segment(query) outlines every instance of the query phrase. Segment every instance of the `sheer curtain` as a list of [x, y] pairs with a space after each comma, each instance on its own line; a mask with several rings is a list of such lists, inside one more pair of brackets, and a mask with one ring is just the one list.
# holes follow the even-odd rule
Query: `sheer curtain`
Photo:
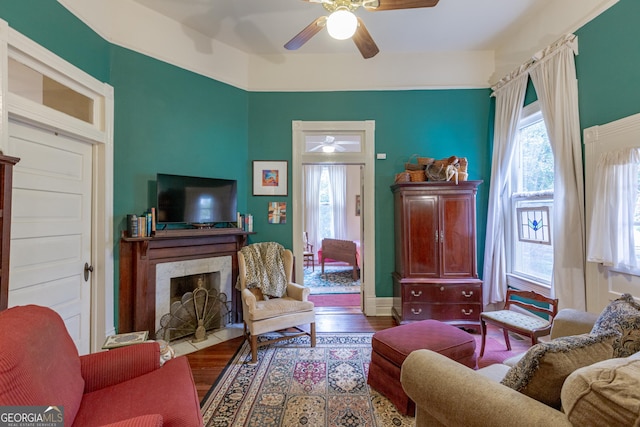
[[327, 166], [329, 178], [332, 207], [334, 226], [334, 237], [338, 239], [345, 239], [347, 234], [346, 233], [347, 222], [346, 221], [346, 184], [347, 166], [343, 165], [332, 165]]
[[[305, 214], [304, 231], [308, 231], [309, 242], [316, 250], [320, 248], [319, 239], [320, 199], [320, 184], [323, 167], [322, 165], [304, 165], [305, 193]], [[299, 236], [300, 240], [304, 237]]]
[[554, 260], [552, 286], [552, 295], [559, 299], [559, 307], [586, 310], [585, 269], [585, 226], [583, 169], [581, 141], [578, 108], [578, 90], [574, 56], [577, 50], [577, 38], [571, 35], [541, 54], [543, 58], [530, 70], [530, 75], [537, 93], [555, 159], [553, 226], [552, 235], [554, 246]]
[[507, 84], [494, 92], [496, 99], [496, 107], [494, 131], [494, 143], [492, 161], [491, 183], [489, 193], [487, 224], [483, 273], [484, 293], [484, 305], [503, 301], [506, 293], [506, 248], [505, 231], [506, 215], [510, 214], [509, 198], [506, 192], [508, 179], [513, 155], [518, 124], [523, 107], [528, 75], [524, 73], [512, 80]]
[[590, 227], [587, 261], [601, 263], [607, 266], [627, 268], [637, 268], [634, 233], [634, 220], [635, 204], [638, 193], [637, 185], [638, 169], [640, 162], [640, 148], [628, 148], [623, 150], [604, 153], [600, 155], [595, 172], [594, 201]]

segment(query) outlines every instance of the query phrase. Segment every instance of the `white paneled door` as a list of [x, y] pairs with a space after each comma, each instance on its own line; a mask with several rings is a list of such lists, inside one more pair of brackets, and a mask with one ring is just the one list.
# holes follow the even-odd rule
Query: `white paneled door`
[[92, 146], [83, 141], [24, 123], [10, 120], [9, 127], [9, 145], [11, 154], [22, 159], [14, 169], [11, 241], [9, 306], [36, 304], [51, 307], [61, 315], [80, 353], [85, 355], [90, 349], [90, 309], [92, 276], [85, 282], [85, 263], [91, 266], [91, 234]]

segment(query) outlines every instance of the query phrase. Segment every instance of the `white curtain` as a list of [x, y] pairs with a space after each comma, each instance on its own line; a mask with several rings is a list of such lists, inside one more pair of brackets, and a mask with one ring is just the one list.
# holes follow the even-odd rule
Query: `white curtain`
[[[304, 231], [308, 232], [309, 243], [313, 245], [314, 251], [316, 251], [320, 248], [319, 239], [320, 197], [320, 183], [323, 167], [320, 165], [304, 165], [305, 179], [305, 212]], [[300, 240], [304, 237], [300, 235]]]
[[587, 261], [601, 263], [607, 266], [630, 268], [637, 268], [634, 233], [634, 216], [637, 193], [638, 166], [640, 162], [640, 148], [628, 148], [623, 150], [604, 153], [600, 155], [595, 172], [594, 198], [593, 209], [590, 226]]
[[327, 165], [329, 179], [333, 218], [334, 237], [338, 239], [346, 239], [347, 235], [346, 206], [346, 193], [347, 188], [346, 183], [347, 169], [347, 165]]
[[585, 232], [583, 167], [578, 107], [578, 90], [575, 67], [574, 55], [577, 48], [577, 38], [573, 36], [565, 40], [555, 49], [535, 65], [529, 72], [537, 93], [555, 161], [553, 224], [552, 237], [554, 248], [554, 260], [552, 284], [552, 295], [559, 299], [559, 307], [564, 308], [572, 308], [582, 310], [586, 309], [585, 290]]
[[506, 251], [505, 224], [510, 213], [509, 196], [506, 192], [520, 116], [522, 111], [528, 78], [527, 74], [523, 73], [495, 92], [496, 102], [492, 164], [491, 183], [489, 193], [483, 276], [484, 290], [484, 305], [503, 301], [506, 293]]

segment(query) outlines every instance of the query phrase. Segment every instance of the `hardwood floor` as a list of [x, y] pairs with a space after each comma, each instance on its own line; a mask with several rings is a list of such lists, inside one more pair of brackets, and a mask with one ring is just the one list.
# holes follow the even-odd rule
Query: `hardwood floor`
[[[240, 347], [244, 340], [243, 336], [198, 351], [187, 355], [191, 367], [198, 392], [199, 399], [202, 400], [221, 374], [229, 361]], [[367, 317], [355, 310], [343, 307], [335, 308], [326, 308], [318, 307], [316, 321], [316, 332], [373, 332], [395, 326], [395, 322], [391, 316], [377, 317]]]

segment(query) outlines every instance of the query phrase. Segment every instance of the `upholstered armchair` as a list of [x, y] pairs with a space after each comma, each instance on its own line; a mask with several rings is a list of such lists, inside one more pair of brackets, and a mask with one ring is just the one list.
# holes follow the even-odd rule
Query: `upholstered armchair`
[[34, 305], [12, 307], [0, 312], [0, 406], [37, 406], [61, 408], [65, 426], [80, 426], [84, 427], [108, 425], [114, 427], [203, 426], [197, 393], [188, 360], [183, 356], [168, 361], [160, 367], [160, 351], [158, 342], [148, 342], [80, 356], [60, 316], [52, 309]]
[[[238, 287], [241, 293], [245, 336], [250, 342], [253, 363], [257, 362], [257, 353], [258, 347], [275, 342], [304, 335], [309, 335], [311, 339], [311, 346], [315, 348], [316, 342], [315, 313], [313, 302], [307, 300], [311, 289], [292, 282], [293, 256], [291, 251], [283, 248], [280, 256], [286, 279], [286, 285], [282, 296], [269, 296], [264, 294], [261, 288], [256, 286], [247, 279], [251, 276], [249, 268], [267, 268], [266, 265], [258, 265], [254, 262], [248, 262], [243, 252], [244, 248], [238, 254], [239, 275], [238, 280]], [[271, 332], [281, 332], [278, 336], [271, 339], [258, 341], [258, 336]], [[299, 326], [310, 324], [309, 333]], [[253, 245], [264, 245], [259, 243]]]

